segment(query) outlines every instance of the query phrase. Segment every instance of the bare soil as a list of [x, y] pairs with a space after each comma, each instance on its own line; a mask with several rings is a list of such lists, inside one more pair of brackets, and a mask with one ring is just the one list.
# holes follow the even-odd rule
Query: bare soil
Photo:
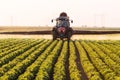
[[[104, 34], [106, 35], [103, 34], [101, 35], [73, 35], [71, 39], [73, 40], [77, 40], [75, 39], [80, 40], [78, 39], [87, 40], [120, 40], [120, 34]], [[15, 34], [0, 34], [0, 38], [32, 38], [37, 39], [41, 38], [48, 39], [52, 39], [52, 35], [29, 35]]]
[[[8, 26], [10, 27], [3, 26], [5, 27], [0, 27], [0, 38], [37, 38], [35, 39], [41, 38], [48, 39], [52, 39], [52, 37], [51, 33], [52, 27], [46, 26], [48, 27], [39, 27], [41, 26], [33, 27], [28, 26], [26, 27], [22, 26], [21, 28], [21, 26], [17, 26], [16, 28], [16, 26], [12, 27]], [[74, 28], [74, 34], [71, 39], [73, 40], [78, 39], [93, 40], [120, 40], [120, 28], [81, 28], [83, 27], [79, 28], [75, 28], [74, 26], [73, 30]]]

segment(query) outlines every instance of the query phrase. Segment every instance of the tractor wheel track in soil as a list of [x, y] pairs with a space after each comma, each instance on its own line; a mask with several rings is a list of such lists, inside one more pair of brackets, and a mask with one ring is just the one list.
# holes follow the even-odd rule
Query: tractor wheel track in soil
[[68, 41], [68, 51], [66, 63], [65, 67], [66, 71], [66, 79], [69, 80], [70, 80], [70, 76], [69, 67], [69, 57], [70, 53], [69, 49], [70, 51], [69, 44], [69, 39]]
[[80, 55], [76, 46], [74, 42], [76, 54], [77, 57], [76, 62], [79, 72], [80, 70], [81, 76], [81, 80], [88, 80], [88, 78], [85, 72], [84, 71], [83, 66], [82, 68], [82, 64], [80, 60]]

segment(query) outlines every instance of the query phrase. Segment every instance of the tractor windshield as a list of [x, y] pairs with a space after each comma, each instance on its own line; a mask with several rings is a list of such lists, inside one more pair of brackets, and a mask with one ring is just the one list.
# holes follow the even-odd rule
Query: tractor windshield
[[56, 22], [56, 26], [59, 27], [69, 27], [70, 25], [70, 24], [68, 20], [59, 20]]

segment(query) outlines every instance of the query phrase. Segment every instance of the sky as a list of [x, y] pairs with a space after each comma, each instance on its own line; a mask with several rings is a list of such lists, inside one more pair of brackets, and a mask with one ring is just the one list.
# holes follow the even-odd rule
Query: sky
[[58, 17], [61, 12], [66, 12], [68, 15], [74, 22], [71, 26], [81, 26], [96, 27], [94, 26], [101, 27], [120, 27], [120, 0], [0, 0], [0, 26], [53, 26], [55, 25], [55, 21], [54, 23], [51, 23], [51, 19], [54, 19]]

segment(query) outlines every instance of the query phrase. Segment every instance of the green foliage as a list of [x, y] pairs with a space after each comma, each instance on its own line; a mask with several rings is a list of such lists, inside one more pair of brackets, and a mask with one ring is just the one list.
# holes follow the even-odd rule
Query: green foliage
[[41, 65], [39, 69], [39, 72], [38, 72], [36, 77], [35, 80], [49, 80], [50, 79], [50, 75], [52, 71], [52, 69], [54, 65], [55, 61], [57, 58], [60, 52], [61, 47], [62, 45], [62, 41], [61, 42], [60, 40], [56, 46], [52, 51], [47, 57]]
[[81, 75], [79, 70], [78, 69], [76, 62], [77, 57], [76, 54], [75, 47], [72, 41], [71, 40], [69, 44], [70, 50], [69, 60], [69, 64], [70, 78], [72, 80], [81, 80]]
[[[96, 40], [93, 41], [89, 40], [83, 40], [69, 41], [55, 40], [55, 41], [44, 39], [0, 39], [0, 80], [52, 80], [50, 79], [59, 80], [67, 80], [68, 77], [66, 67], [66, 63], [70, 64], [67, 67], [69, 71], [69, 74], [70, 80], [79, 80], [83, 79], [82, 73], [80, 69], [79, 68], [79, 64], [80, 64], [81, 64], [88, 79], [89, 80], [120, 80], [120, 41], [118, 40], [114, 41], [108, 40], [100, 40], [102, 41]], [[80, 57], [80, 63], [78, 61], [79, 57]], [[78, 58], [77, 53], [79, 56]]]
[[54, 80], [66, 80], [66, 75], [65, 64], [67, 59], [68, 53], [68, 42], [66, 40], [63, 44], [62, 50], [59, 57], [58, 58], [56, 65], [55, 63], [54, 72]]
[[[77, 41], [75, 42], [77, 47], [80, 54], [80, 57], [83, 68], [87, 75], [88, 79], [92, 80], [94, 76], [96, 78], [98, 79], [96, 80], [102, 80], [101, 76], [100, 78], [100, 73], [96, 71], [98, 70], [95, 69], [95, 67], [89, 59], [88, 59], [86, 51], [83, 49], [86, 48], [86, 50], [91, 51], [89, 52], [94, 52], [92, 50], [88, 49], [88, 47], [87, 46], [83, 46]], [[80, 43], [85, 43], [83, 41]], [[83, 48], [83, 47], [84, 47], [85, 48]]]

